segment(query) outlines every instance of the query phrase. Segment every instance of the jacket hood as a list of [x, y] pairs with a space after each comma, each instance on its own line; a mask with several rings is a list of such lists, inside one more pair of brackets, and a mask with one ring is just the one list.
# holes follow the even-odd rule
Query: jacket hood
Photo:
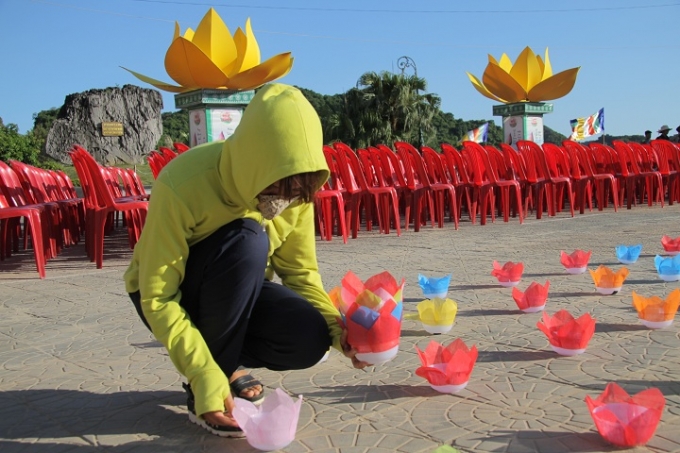
[[325, 176], [320, 185], [327, 179], [330, 173], [323, 152], [323, 140], [321, 124], [316, 111], [299, 90], [291, 86], [282, 84], [269, 84], [259, 90], [245, 110], [240, 123], [233, 135], [225, 141], [219, 166], [220, 173], [227, 196], [238, 205], [252, 209], [257, 204], [256, 197], [261, 191], [282, 178], [305, 172], [325, 171]]

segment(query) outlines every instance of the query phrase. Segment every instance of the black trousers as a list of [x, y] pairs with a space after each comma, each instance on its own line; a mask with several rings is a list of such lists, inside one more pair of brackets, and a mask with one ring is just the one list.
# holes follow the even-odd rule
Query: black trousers
[[[277, 371], [308, 368], [316, 364], [332, 345], [327, 324], [323, 317], [308, 301], [284, 286], [264, 279], [269, 243], [267, 235], [258, 223], [249, 219], [239, 219], [225, 225], [204, 240], [190, 247], [184, 279], [180, 286], [182, 294], [180, 305], [185, 309], [205, 340], [214, 359], [228, 377], [240, 366], [251, 368], [263, 367]], [[139, 314], [148, 327], [141, 310], [140, 293], [129, 294]]]

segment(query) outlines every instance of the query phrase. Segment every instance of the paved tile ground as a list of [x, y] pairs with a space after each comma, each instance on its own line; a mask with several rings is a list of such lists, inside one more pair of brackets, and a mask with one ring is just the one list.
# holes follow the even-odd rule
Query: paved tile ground
[[[597, 434], [583, 399], [586, 395], [597, 396], [609, 381], [616, 381], [632, 394], [654, 385], [664, 393], [667, 405], [654, 439], [631, 452], [680, 452], [680, 339], [678, 323], [665, 330], [651, 331], [640, 325], [631, 304], [631, 291], [664, 297], [680, 284], [659, 281], [653, 266], [654, 255], [662, 252], [661, 235], [680, 236], [680, 206], [636, 207], [632, 210], [593, 212], [571, 218], [565, 214], [519, 224], [517, 219], [483, 226], [463, 221], [458, 232], [451, 225], [398, 236], [364, 232], [345, 246], [340, 239], [317, 243], [320, 265], [327, 290], [337, 285], [349, 268], [363, 279], [384, 270], [406, 280], [405, 310], [413, 313], [420, 298], [417, 273], [436, 276], [453, 273], [449, 295], [460, 304], [454, 330], [442, 336], [429, 336], [416, 321], [403, 321], [401, 351], [392, 362], [363, 371], [354, 369], [335, 351], [326, 362], [308, 370], [280, 373], [257, 369], [255, 373], [269, 387], [305, 395], [296, 439], [285, 452], [427, 452], [448, 443], [465, 452], [614, 452]], [[121, 234], [107, 241], [104, 269], [98, 270], [84, 258], [83, 246], [73, 247], [47, 265], [47, 279], [38, 279], [29, 253], [0, 263], [0, 452], [28, 452], [251, 452], [248, 442], [215, 437], [188, 422], [180, 379], [164, 351], [137, 319], [124, 290], [122, 275], [130, 256]], [[523, 314], [517, 310], [509, 289], [498, 286], [490, 275], [492, 260], [525, 262], [525, 274], [519, 289], [525, 289], [531, 281], [551, 282], [547, 312], [565, 308], [576, 315], [588, 312], [597, 320], [596, 332], [585, 354], [574, 357], [561, 357], [552, 352], [544, 335], [535, 326], [541, 314]], [[425, 347], [432, 338], [446, 343], [457, 337], [479, 348], [479, 358], [468, 387], [457, 395], [439, 394], [413, 372], [420, 364], [414, 346]], [[597, 294], [589, 274], [567, 275], [559, 263], [559, 250], [592, 249], [591, 265], [605, 264], [617, 268], [614, 245], [643, 243], [643, 253], [620, 293], [609, 297]]]

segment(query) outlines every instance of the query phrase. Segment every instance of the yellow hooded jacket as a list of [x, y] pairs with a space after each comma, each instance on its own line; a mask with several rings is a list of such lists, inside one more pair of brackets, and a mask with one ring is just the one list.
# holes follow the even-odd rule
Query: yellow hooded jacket
[[213, 359], [201, 335], [179, 303], [182, 296], [179, 288], [184, 276], [189, 247], [205, 238], [222, 226], [238, 218], [249, 218], [259, 221], [267, 232], [270, 244], [268, 276], [275, 272], [285, 285], [309, 301], [326, 319], [334, 347], [340, 350], [339, 341], [341, 329], [337, 322], [339, 315], [323, 288], [316, 259], [313, 203], [295, 202], [280, 215], [270, 221], [265, 220], [256, 208], [258, 194], [276, 181], [294, 174], [324, 170], [329, 173], [322, 149], [322, 132], [318, 115], [298, 89], [282, 84], [269, 84], [259, 91], [244, 112], [241, 122], [233, 135], [223, 142], [214, 142], [196, 147], [172, 160], [161, 172], [154, 184], [145, 226], [134, 251], [132, 261], [124, 276], [128, 293], [140, 291], [143, 312], [155, 336], [167, 349], [174, 365], [188, 380], [195, 395], [197, 415], [224, 410], [224, 400], [230, 393], [228, 379]]

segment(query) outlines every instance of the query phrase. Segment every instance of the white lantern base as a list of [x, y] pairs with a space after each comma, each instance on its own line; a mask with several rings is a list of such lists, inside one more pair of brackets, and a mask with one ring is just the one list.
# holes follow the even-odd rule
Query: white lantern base
[[399, 347], [398, 345], [386, 351], [377, 352], [357, 353], [356, 357], [358, 360], [366, 362], [372, 365], [378, 365], [389, 361], [394, 358], [397, 354]]

